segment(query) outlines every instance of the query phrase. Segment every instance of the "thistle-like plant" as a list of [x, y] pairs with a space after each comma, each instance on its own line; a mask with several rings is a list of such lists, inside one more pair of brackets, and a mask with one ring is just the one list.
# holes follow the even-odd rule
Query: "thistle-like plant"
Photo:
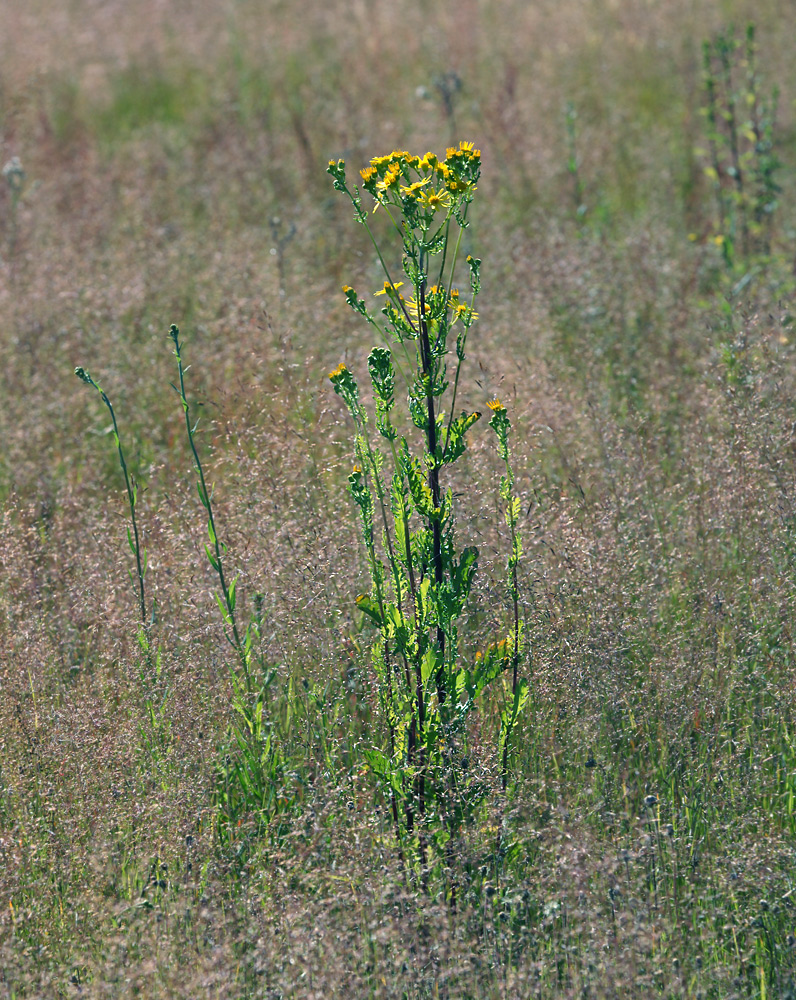
[[[508, 672], [510, 691], [498, 738], [504, 789], [508, 781], [510, 736], [528, 695], [527, 682], [518, 675], [524, 647], [516, 570], [521, 551], [508, 440], [511, 425], [504, 405], [493, 399], [491, 422], [506, 469], [501, 486], [513, 543], [508, 568], [512, 610], [510, 631], [502, 641], [490, 643], [470, 662], [463, 655], [460, 635], [478, 562], [477, 548], [456, 546], [456, 508], [452, 491], [444, 486], [444, 470], [463, 456], [468, 433], [481, 414], [455, 410], [468, 336], [478, 316], [473, 307], [480, 288], [480, 259], [468, 254], [465, 261], [470, 293], [466, 298], [454, 284], [464, 231], [480, 172], [480, 151], [464, 141], [441, 159], [429, 152], [423, 158], [401, 150], [376, 158], [361, 172], [362, 186], [349, 186], [344, 160], [328, 163], [335, 188], [350, 197], [357, 220], [366, 228], [384, 271], [382, 318], [375, 315], [350, 285], [342, 288], [349, 305], [378, 331], [385, 345], [374, 347], [366, 361], [375, 403], [375, 435], [354, 374], [342, 363], [328, 376], [355, 421], [355, 463], [347, 483], [358, 512], [371, 580], [370, 593], [357, 597], [357, 605], [378, 631], [371, 653], [384, 725], [384, 740], [366, 750], [370, 766], [382, 781], [389, 802], [401, 857], [425, 880], [438, 861], [451, 865], [460, 834], [488, 793], [488, 783], [472, 759], [467, 721], [483, 691]], [[384, 212], [400, 242], [404, 281], [395, 281], [371, 228], [363, 192]], [[395, 414], [397, 383], [406, 386], [409, 421], [400, 422]], [[451, 902], [455, 904], [455, 878], [451, 883]], [[416, 434], [398, 429], [413, 424]]]

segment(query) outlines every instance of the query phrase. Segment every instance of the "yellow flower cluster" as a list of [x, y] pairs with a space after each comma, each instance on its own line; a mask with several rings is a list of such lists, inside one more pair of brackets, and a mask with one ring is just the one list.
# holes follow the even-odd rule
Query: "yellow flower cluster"
[[345, 364], [341, 363], [333, 371], [328, 374], [328, 378], [333, 382], [346, 372], [347, 368]]
[[446, 158], [449, 160], [453, 159], [480, 160], [481, 154], [480, 150], [474, 148], [474, 144], [470, 142], [461, 141], [457, 150], [455, 147], [448, 147], [446, 151]]
[[[404, 282], [395, 282], [385, 281], [382, 289], [374, 293], [375, 296], [387, 296], [397, 306], [404, 308], [406, 313], [413, 322], [417, 323], [419, 315], [419, 304], [415, 295], [407, 299], [397, 290], [404, 286]], [[446, 303], [447, 307], [451, 309], [452, 314], [451, 325], [458, 320], [462, 320], [469, 326], [474, 320], [478, 319], [478, 315], [469, 304], [460, 299], [459, 289], [452, 289]], [[425, 295], [424, 314], [429, 315], [441, 308], [441, 303], [434, 304], [434, 299], [445, 291], [438, 286], [434, 285], [427, 288]]]
[[449, 304], [453, 311], [453, 321], [469, 315], [473, 321], [478, 318], [478, 313], [474, 312], [466, 302], [460, 300], [460, 294], [458, 289], [452, 289], [450, 293]]
[[450, 209], [456, 196], [473, 191], [480, 171], [481, 152], [470, 142], [462, 142], [457, 147], [448, 148], [445, 162], [430, 151], [421, 157], [404, 150], [395, 150], [386, 155], [372, 158], [369, 165], [360, 171], [364, 188], [380, 203], [386, 203], [391, 192], [399, 195], [405, 205], [410, 204], [422, 210], [429, 218], [439, 211], [446, 211]]

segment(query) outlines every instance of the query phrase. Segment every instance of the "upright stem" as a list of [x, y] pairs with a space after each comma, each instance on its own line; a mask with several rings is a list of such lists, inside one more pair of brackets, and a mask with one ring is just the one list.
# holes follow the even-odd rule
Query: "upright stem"
[[[428, 476], [428, 484], [432, 494], [432, 502], [435, 509], [439, 510], [441, 503], [439, 479], [439, 466], [437, 458], [437, 429], [433, 390], [435, 373], [433, 369], [427, 322], [425, 316], [425, 277], [421, 276], [419, 291], [419, 301], [418, 316], [420, 331], [421, 357], [426, 384], [427, 418], [427, 438], [430, 461]], [[439, 517], [435, 517], [432, 522], [434, 571], [436, 584], [441, 585], [444, 577], [441, 540], [441, 525]], [[442, 626], [437, 627], [437, 644], [440, 656], [440, 664], [436, 676], [437, 695], [440, 703], [444, 703], [447, 695], [444, 679], [445, 635]], [[423, 255], [421, 250], [420, 260], [422, 276]]]
[[150, 623], [147, 618], [144, 582], [144, 570], [142, 565], [139, 535], [135, 510], [137, 498], [137, 492], [131, 482], [126, 463], [113, 407], [104, 391], [100, 390], [102, 398], [106, 405], [111, 415], [121, 468], [124, 476], [131, 516], [131, 520], [134, 539], [134, 547], [138, 584], [139, 607], [144, 631], [148, 633]]
[[746, 207], [744, 201], [744, 181], [742, 167], [740, 160], [735, 96], [732, 87], [732, 76], [730, 59], [731, 43], [722, 38], [719, 42], [719, 50], [724, 79], [725, 93], [727, 108], [726, 115], [729, 134], [729, 142], [736, 192], [739, 219], [741, 227], [742, 250], [745, 256], [748, 252], [748, 229], [746, 215]]
[[81, 366], [74, 370], [80, 380], [97, 390], [111, 417], [115, 441], [117, 448], [120, 464], [124, 477], [133, 532], [133, 542], [132, 546], [136, 562], [139, 608], [144, 632], [148, 637], [151, 621], [147, 617], [144, 579], [147, 567], [142, 563], [140, 540], [135, 510], [137, 501], [137, 490], [129, 474], [122, 445], [114, 410], [107, 394]]
[[174, 353], [178, 363], [179, 381], [178, 393], [182, 402], [188, 438], [199, 480], [200, 497], [207, 511], [211, 537], [214, 546], [215, 558], [214, 567], [218, 575], [227, 614], [228, 622], [232, 630], [232, 642], [241, 663], [248, 693], [252, 693], [248, 657], [239, 633], [235, 609], [224, 573], [221, 547], [216, 530], [210, 495], [207, 488], [202, 466], [194, 440], [194, 430], [191, 426], [189, 405], [186, 397], [184, 383], [184, 371], [179, 340], [179, 329], [172, 324], [170, 334], [175, 347]]

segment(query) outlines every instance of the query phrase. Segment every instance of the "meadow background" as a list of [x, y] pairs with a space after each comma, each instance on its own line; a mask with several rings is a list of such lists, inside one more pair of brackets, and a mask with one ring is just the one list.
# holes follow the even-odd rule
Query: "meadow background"
[[[783, 998], [796, 996], [796, 673], [796, 386], [794, 382], [796, 7], [777, 0], [535, 0], [253, 2], [0, 0], [0, 161], [20, 157], [25, 183], [0, 182], [0, 997], [172, 997]], [[340, 285], [376, 290], [383, 282], [367, 238], [324, 172], [329, 158], [345, 157], [351, 173], [391, 148], [440, 151], [461, 138], [476, 142], [484, 164], [467, 239], [484, 263], [479, 323], [471, 335], [464, 404], [480, 410], [496, 391], [509, 409], [525, 546], [521, 578], [532, 699], [521, 724], [508, 795], [496, 791], [461, 847], [463, 890], [457, 911], [403, 882], [386, 810], [361, 754], [379, 723], [373, 709], [367, 632], [353, 602], [368, 578], [345, 485], [351, 462], [351, 426], [325, 375], [341, 361], [361, 374], [372, 334], [346, 307]], [[701, 43], [754, 20], [763, 95], [781, 90], [774, 136], [780, 190], [766, 248], [725, 261], [705, 149]], [[268, 721], [281, 753], [267, 810], [239, 809], [232, 828], [219, 829], [219, 780], [230, 752], [230, 648], [224, 637], [174, 377], [168, 324], [180, 325], [214, 508], [247, 615], [262, 594], [261, 662], [275, 666]], [[505, 539], [493, 443], [477, 424], [456, 489], [463, 505], [458, 535], [482, 549], [472, 622], [480, 637], [506, 628]], [[139, 494], [161, 668], [154, 676], [142, 658], [126, 537], [127, 505], [106, 411], [72, 373], [85, 365], [111, 396]]]

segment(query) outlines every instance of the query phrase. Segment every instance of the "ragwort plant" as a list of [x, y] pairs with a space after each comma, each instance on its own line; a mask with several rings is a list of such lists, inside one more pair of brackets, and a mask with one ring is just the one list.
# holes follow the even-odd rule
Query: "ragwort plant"
[[[348, 185], [344, 160], [330, 161], [328, 168], [336, 189], [350, 197], [357, 221], [367, 229], [384, 272], [382, 320], [349, 285], [342, 289], [350, 306], [379, 332], [386, 346], [373, 347], [366, 363], [374, 395], [376, 435], [353, 373], [343, 363], [328, 375], [337, 394], [343, 399], [355, 423], [355, 462], [347, 484], [358, 512], [371, 580], [371, 590], [355, 601], [377, 630], [372, 655], [385, 737], [365, 754], [389, 801], [399, 853], [409, 870], [425, 884], [432, 873], [448, 868], [451, 904], [456, 905], [456, 880], [451, 867], [463, 832], [489, 794], [489, 784], [472, 759], [467, 723], [480, 695], [507, 675], [510, 681], [497, 739], [503, 789], [508, 783], [511, 736], [528, 695], [528, 684], [518, 673], [525, 648], [517, 582], [521, 545], [509, 446], [510, 418], [499, 399], [490, 401], [491, 422], [505, 467], [500, 489], [513, 544], [508, 563], [508, 587], [512, 603], [510, 630], [501, 641], [490, 643], [468, 663], [459, 638], [479, 558], [476, 547], [457, 548], [455, 536], [456, 508], [452, 490], [443, 486], [443, 471], [464, 455], [467, 433], [482, 416], [477, 412], [456, 414], [456, 400], [468, 336], [478, 316], [473, 306], [480, 287], [480, 260], [468, 254], [470, 302], [454, 286], [462, 239], [480, 172], [480, 151], [464, 141], [441, 160], [431, 152], [422, 157], [400, 150], [375, 158], [361, 171], [362, 187]], [[370, 226], [363, 191], [383, 210], [399, 240], [408, 296], [400, 292], [405, 282], [395, 281]], [[397, 381], [406, 386], [409, 421], [419, 433], [412, 443], [393, 423]]]
[[763, 95], [757, 65], [757, 46], [754, 24], [749, 23], [742, 43], [731, 30], [703, 43], [703, 70], [705, 134], [708, 149], [698, 150], [707, 161], [704, 171], [712, 185], [716, 208], [714, 241], [720, 245], [727, 267], [747, 261], [752, 254], [768, 255], [771, 251], [773, 221], [780, 191], [775, 175], [781, 164], [774, 150], [774, 134], [779, 94], [775, 87], [767, 100]]

